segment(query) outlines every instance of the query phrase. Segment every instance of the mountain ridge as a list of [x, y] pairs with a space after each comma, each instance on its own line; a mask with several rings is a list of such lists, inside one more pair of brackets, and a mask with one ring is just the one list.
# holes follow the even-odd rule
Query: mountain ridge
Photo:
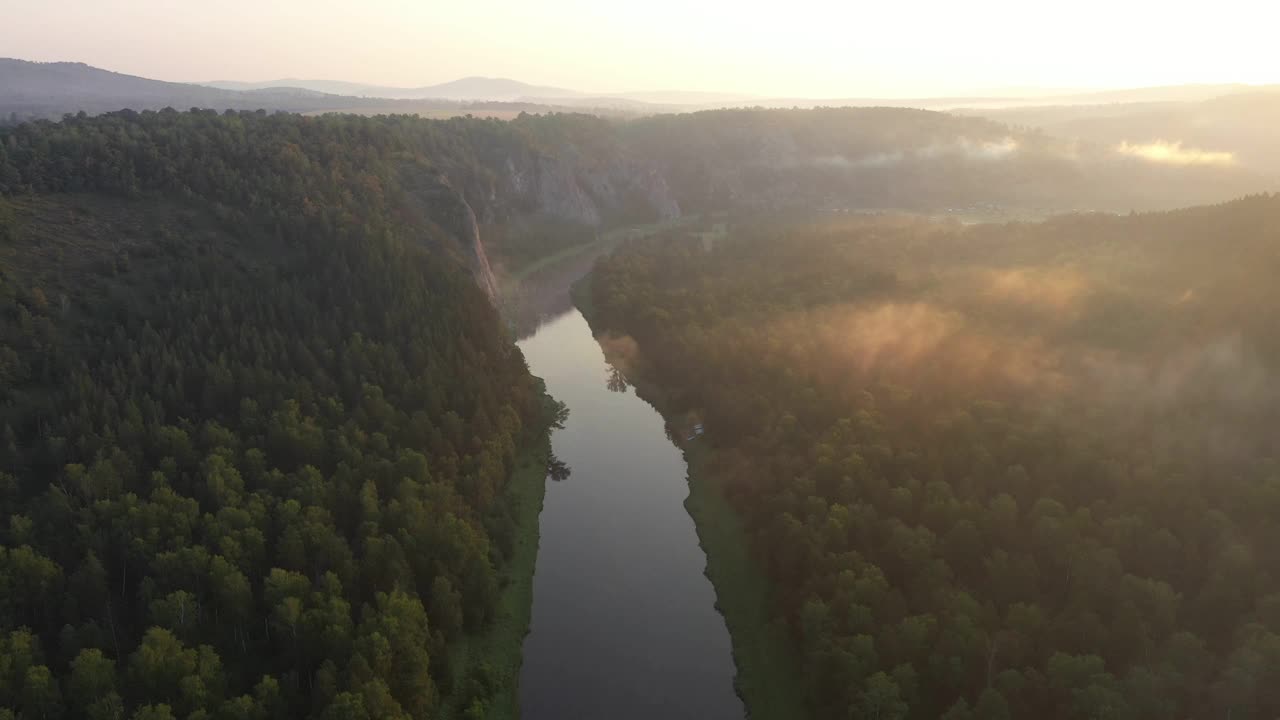
[[344, 108], [354, 109], [368, 103], [364, 99], [317, 93], [303, 88], [273, 88], [244, 92], [157, 80], [102, 69], [80, 62], [62, 62], [42, 63], [10, 58], [0, 58], [0, 113], [26, 118], [57, 117], [65, 113], [86, 112], [92, 114], [129, 108], [135, 111], [198, 107], [239, 110], [278, 110], [298, 112]]
[[[288, 78], [261, 82], [221, 81], [190, 83], [163, 81], [103, 69], [81, 62], [37, 62], [0, 57], [0, 116], [10, 120], [56, 118], [68, 112], [102, 113], [121, 109], [148, 110], [198, 107], [222, 110], [262, 110], [310, 113], [351, 111], [410, 113], [462, 110], [460, 104], [475, 102], [512, 102], [560, 108], [615, 111], [638, 115], [738, 107], [801, 108], [849, 106], [910, 107], [937, 110], [985, 111], [1054, 106], [1115, 105], [1130, 103], [1193, 103], [1225, 96], [1275, 90], [1276, 85], [1214, 84], [1166, 86], [1056, 94], [947, 96], [907, 98], [848, 97], [838, 98], [772, 97], [735, 93], [677, 90], [587, 93], [574, 89], [537, 85], [506, 77], [470, 76], [439, 84], [414, 87], [398, 87], [333, 80]], [[411, 103], [430, 103], [429, 108]]]
[[267, 90], [286, 87], [293, 87], [330, 94], [368, 98], [401, 99], [505, 100], [514, 100], [525, 96], [538, 95], [570, 97], [580, 95], [578, 91], [548, 86], [540, 86], [509, 78], [480, 76], [476, 75], [438, 84], [410, 87], [404, 87], [321, 79], [301, 79], [293, 78], [252, 82], [219, 80], [191, 84], [225, 90], [240, 91]]

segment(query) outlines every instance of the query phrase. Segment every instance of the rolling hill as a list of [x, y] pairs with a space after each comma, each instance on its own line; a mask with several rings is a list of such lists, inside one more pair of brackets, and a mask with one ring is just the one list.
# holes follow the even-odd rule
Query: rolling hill
[[1273, 130], [1280, 119], [1280, 90], [1271, 85], [1238, 92], [1184, 102], [1168, 101], [1113, 102], [1077, 105], [1057, 104], [1033, 107], [962, 110], [962, 114], [979, 115], [1012, 125], [1038, 128], [1051, 135], [1107, 145], [1165, 148], [1167, 162], [1195, 163], [1217, 158], [1268, 173], [1280, 172], [1280, 141]]
[[194, 107], [241, 110], [264, 110], [301, 112], [329, 109], [355, 109], [369, 102], [360, 98], [336, 96], [308, 89], [283, 87], [239, 91], [155, 80], [108, 71], [81, 63], [65, 62], [41, 63], [5, 58], [0, 60], [0, 116], [24, 118], [56, 118], [65, 113], [85, 112], [91, 114], [123, 109], [156, 110], [171, 107], [184, 109]]
[[239, 91], [265, 90], [293, 87], [324, 93], [361, 97], [394, 99], [504, 100], [508, 101], [529, 97], [541, 96], [553, 98], [580, 95], [576, 91], [552, 87], [538, 86], [506, 78], [493, 78], [472, 76], [440, 84], [417, 87], [399, 87], [328, 80], [285, 79], [259, 82], [219, 81], [207, 82], [200, 85], [226, 90]]

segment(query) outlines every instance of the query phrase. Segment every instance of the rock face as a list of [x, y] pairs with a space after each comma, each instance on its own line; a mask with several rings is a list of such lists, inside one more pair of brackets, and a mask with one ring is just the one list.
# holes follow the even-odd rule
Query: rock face
[[568, 142], [552, 150], [526, 147], [511, 151], [496, 161], [491, 158], [481, 172], [406, 170], [405, 183], [413, 207], [451, 239], [452, 249], [466, 261], [481, 288], [494, 300], [499, 289], [479, 229], [478, 217], [488, 223], [505, 223], [536, 214], [590, 227], [671, 220], [681, 216], [681, 208], [662, 174], [654, 166], [627, 155], [618, 145], [583, 150]]
[[537, 211], [559, 218], [597, 227], [601, 222], [601, 213], [596, 201], [582, 188], [575, 167], [565, 158], [539, 158], [536, 162], [536, 184], [534, 189]]
[[461, 241], [464, 248], [469, 248], [469, 260], [471, 268], [477, 282], [492, 302], [498, 298], [498, 285], [480, 235], [475, 213], [469, 204], [459, 194], [460, 208], [459, 229], [462, 234]]
[[492, 269], [480, 235], [476, 214], [473, 208], [445, 175], [437, 174], [411, 176], [406, 179], [412, 208], [418, 211], [433, 225], [452, 240], [448, 249], [460, 255], [472, 272], [478, 285], [492, 301], [496, 301], [498, 293], [497, 281]]
[[681, 208], [665, 179], [657, 169], [651, 167], [644, 170], [636, 176], [636, 180], [663, 221], [669, 221], [677, 219], [683, 214]]
[[567, 146], [555, 154], [529, 152], [507, 157], [504, 164], [496, 174], [495, 195], [499, 204], [497, 216], [508, 217], [513, 213], [541, 214], [594, 227], [618, 221], [624, 222], [636, 219], [671, 220], [680, 217], [682, 209], [657, 168], [626, 156], [621, 150], [613, 149], [603, 157], [590, 157], [573, 146]]

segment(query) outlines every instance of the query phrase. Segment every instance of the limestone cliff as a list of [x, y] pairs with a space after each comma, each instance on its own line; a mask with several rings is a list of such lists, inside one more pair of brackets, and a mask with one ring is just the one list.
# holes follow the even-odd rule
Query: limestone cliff
[[456, 189], [448, 177], [442, 174], [408, 170], [405, 174], [405, 184], [411, 208], [421, 213], [428, 227], [436, 227], [447, 238], [446, 249], [460, 256], [471, 270], [479, 286], [492, 301], [496, 300], [498, 292], [497, 281], [493, 272], [480, 234], [475, 211], [460, 191]]
[[670, 220], [681, 216], [680, 206], [660, 173], [652, 166], [629, 157], [618, 148], [611, 149], [604, 157], [592, 156], [573, 146], [565, 146], [555, 153], [529, 152], [508, 156], [496, 175], [495, 196], [499, 203], [498, 216], [503, 217], [515, 213], [537, 213], [594, 227], [637, 220]]
[[584, 148], [569, 141], [552, 148], [525, 143], [483, 153], [480, 165], [440, 169], [408, 164], [402, 178], [412, 207], [419, 212], [428, 225], [436, 227], [449, 239], [450, 250], [466, 261], [481, 288], [494, 299], [499, 289], [480, 231], [480, 223], [514, 225], [525, 217], [542, 216], [595, 228], [676, 219], [682, 210], [661, 173], [652, 165], [630, 155], [617, 143]]

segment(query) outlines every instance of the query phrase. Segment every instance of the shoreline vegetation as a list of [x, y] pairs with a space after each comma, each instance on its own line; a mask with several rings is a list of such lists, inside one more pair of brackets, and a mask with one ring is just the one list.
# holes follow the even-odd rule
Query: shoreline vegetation
[[498, 289], [497, 306], [507, 325], [519, 334], [529, 330], [535, 316], [545, 311], [550, 297], [561, 297], [560, 288], [579, 273], [588, 272], [595, 260], [612, 252], [628, 240], [641, 239], [680, 228], [699, 225], [702, 215], [690, 214], [671, 221], [660, 221], [642, 224], [613, 226], [599, 232], [590, 240], [565, 247], [532, 260], [524, 261], [508, 256], [501, 242], [494, 243], [488, 247], [490, 260], [497, 269]]
[[[442, 713], [441, 720], [514, 720], [519, 717], [519, 677], [523, 662], [522, 644], [530, 629], [533, 595], [533, 583], [540, 537], [540, 518], [545, 496], [548, 461], [551, 455], [550, 437], [555, 427], [549, 419], [545, 426], [528, 446], [522, 450], [505, 492], [506, 501], [510, 503], [515, 523], [514, 551], [510, 560], [499, 572], [500, 596], [492, 623], [483, 633], [457, 643], [449, 657], [454, 687], [464, 692], [454, 694], [457, 701]], [[542, 389], [548, 419], [553, 416], [554, 399]], [[467, 704], [467, 697], [488, 697], [487, 702]]]
[[513, 720], [519, 716], [519, 676], [522, 665], [522, 644], [530, 628], [534, 576], [539, 540], [539, 519], [545, 494], [546, 462], [550, 452], [549, 431], [544, 439], [523, 452], [507, 490], [517, 517], [515, 551], [509, 564], [500, 572], [501, 594], [495, 617], [490, 627], [482, 635], [460, 642], [449, 658], [458, 687], [467, 682], [488, 683], [492, 691], [487, 706], [451, 707], [441, 720], [483, 718], [494, 720]]
[[[724, 619], [730, 636], [735, 667], [734, 690], [742, 700], [750, 720], [806, 720], [809, 716], [804, 703], [793, 651], [788, 644], [784, 629], [771, 623], [769, 608], [771, 602], [767, 579], [750, 552], [749, 543], [740, 519], [727, 502], [710, 467], [714, 460], [714, 450], [700, 439], [691, 443], [678, 443], [686, 463], [689, 494], [683, 504], [692, 518], [707, 564], [704, 573], [712, 583], [716, 597], [716, 609]], [[657, 410], [669, 424], [671, 420], [661, 388], [641, 378], [628, 377], [638, 396]], [[573, 302], [594, 330], [591, 285], [592, 276], [589, 272], [570, 288]]]
[[628, 239], [643, 238], [662, 232], [697, 223], [700, 219], [700, 215], [692, 214], [668, 221], [657, 221], [649, 223], [615, 226], [600, 232], [591, 240], [558, 250], [552, 254], [540, 257], [515, 269], [510, 273], [513, 280], [522, 281], [540, 271], [593, 249], [603, 249], [606, 254]]

